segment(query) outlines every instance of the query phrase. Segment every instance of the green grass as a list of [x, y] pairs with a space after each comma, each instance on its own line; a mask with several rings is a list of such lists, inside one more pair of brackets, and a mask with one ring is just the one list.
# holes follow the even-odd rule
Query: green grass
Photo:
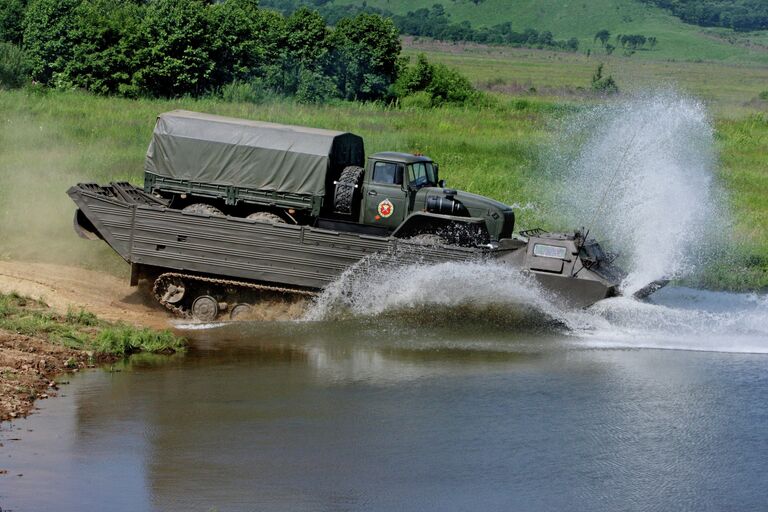
[[[79, 92], [50, 92], [44, 95], [28, 91], [0, 92], [0, 224], [5, 228], [0, 244], [0, 257], [37, 259], [99, 268], [125, 274], [128, 266], [103, 243], [79, 240], [72, 231], [71, 218], [75, 208], [63, 191], [78, 181], [106, 182], [124, 180], [142, 184], [143, 160], [156, 114], [177, 108], [181, 108], [246, 118], [350, 131], [364, 136], [367, 154], [387, 150], [423, 152], [441, 163], [441, 174], [452, 187], [490, 196], [510, 204], [533, 204], [535, 208], [519, 212], [517, 229], [537, 227], [553, 228], [553, 221], [539, 205], [551, 185], [541, 175], [546, 163], [540, 160], [555, 131], [559, 119], [598, 99], [576, 95], [553, 99], [534, 96], [500, 96], [493, 108], [477, 109], [451, 107], [429, 110], [388, 108], [383, 106], [346, 103], [322, 106], [311, 106], [282, 101], [260, 105], [224, 102], [212, 99], [136, 100], [97, 97]], [[715, 122], [722, 160], [721, 177], [727, 186], [735, 217], [735, 233], [740, 243], [739, 258], [749, 263], [750, 277], [739, 283], [725, 281], [720, 270], [709, 284], [743, 288], [768, 287], [768, 263], [758, 257], [768, 253], [768, 200], [767, 182], [768, 126], [763, 115], [746, 115], [725, 107], [731, 115], [718, 117]]]
[[185, 341], [166, 330], [158, 331], [119, 324], [111, 324], [100, 320], [93, 314], [84, 310], [70, 310], [64, 315], [56, 314], [42, 302], [13, 293], [0, 295], [0, 329], [14, 332], [28, 336], [38, 337], [73, 349], [93, 351], [97, 355], [122, 356], [137, 352], [168, 353], [185, 351]]
[[[510, 22], [515, 30], [521, 31], [527, 28], [551, 31], [557, 39], [578, 38], [581, 51], [600, 48], [593, 41], [595, 33], [604, 28], [614, 34], [639, 34], [658, 37], [659, 45], [653, 51], [639, 51], [631, 58], [659, 60], [673, 59], [686, 61], [698, 59], [737, 62], [768, 63], [768, 52], [761, 48], [750, 48], [748, 42], [763, 43], [766, 39], [765, 31], [747, 36], [723, 29], [713, 30], [686, 24], [662, 9], [634, 0], [589, 0], [573, 1], [551, 0], [484, 0], [477, 5], [469, 0], [446, 1], [424, 0], [366, 0], [368, 6], [386, 9], [397, 14], [404, 14], [419, 8], [430, 8], [435, 3], [441, 3], [450, 15], [452, 22], [470, 21], [474, 27], [491, 26], [504, 22]], [[334, 0], [338, 4], [362, 4], [361, 0]]]
[[472, 79], [473, 83], [481, 89], [523, 94], [533, 88], [536, 96], [562, 101], [562, 97], [584, 97], [583, 90], [589, 88], [591, 77], [599, 63], [605, 63], [605, 72], [615, 77], [620, 90], [628, 92], [666, 84], [705, 100], [717, 117], [737, 117], [747, 115], [758, 109], [768, 109], [768, 102], [759, 98], [760, 93], [768, 89], [768, 66], [740, 65], [718, 62], [677, 62], [642, 60], [617, 56], [593, 55], [589, 57], [584, 54], [500, 47], [471, 44], [455, 44], [407, 38], [405, 42], [405, 55], [425, 53], [430, 61], [439, 62], [456, 68]]

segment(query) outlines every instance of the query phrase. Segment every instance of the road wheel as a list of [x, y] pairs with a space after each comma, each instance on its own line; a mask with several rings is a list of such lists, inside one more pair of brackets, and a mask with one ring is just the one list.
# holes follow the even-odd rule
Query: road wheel
[[177, 304], [183, 299], [185, 295], [186, 289], [182, 280], [180, 279], [174, 278], [167, 288], [161, 299], [162, 302], [166, 302], [172, 304]]
[[357, 202], [360, 191], [360, 184], [364, 171], [363, 167], [351, 166], [347, 166], [342, 172], [337, 182], [334, 195], [334, 209], [336, 213], [351, 215]]
[[244, 303], [239, 303], [234, 306], [231, 310], [230, 315], [230, 319], [233, 320], [243, 319], [248, 316], [252, 310], [251, 305]]
[[192, 305], [192, 317], [201, 321], [211, 321], [215, 320], [219, 313], [218, 301], [214, 298], [208, 295], [204, 295], [196, 298]]
[[194, 203], [187, 206], [182, 209], [183, 212], [192, 213], [201, 215], [216, 216], [224, 216], [223, 212], [217, 208], [211, 205], [204, 203]]
[[284, 219], [274, 213], [266, 212], [261, 211], [250, 214], [246, 217], [247, 219], [276, 224], [282, 224], [287, 222]]

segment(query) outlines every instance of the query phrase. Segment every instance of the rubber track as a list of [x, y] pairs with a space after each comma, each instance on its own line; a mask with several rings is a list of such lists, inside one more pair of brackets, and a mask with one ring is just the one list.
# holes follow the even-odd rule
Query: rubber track
[[174, 273], [164, 273], [157, 278], [154, 282], [153, 289], [153, 295], [158, 302], [175, 315], [184, 318], [192, 318], [191, 312], [182, 308], [162, 300], [165, 291], [170, 283], [171, 279], [179, 279], [186, 284], [191, 281], [201, 283], [208, 283], [219, 286], [228, 287], [233, 287], [252, 290], [262, 290], [310, 296], [314, 296], [318, 293], [300, 289], [264, 285], [240, 281], [204, 277], [190, 274]]

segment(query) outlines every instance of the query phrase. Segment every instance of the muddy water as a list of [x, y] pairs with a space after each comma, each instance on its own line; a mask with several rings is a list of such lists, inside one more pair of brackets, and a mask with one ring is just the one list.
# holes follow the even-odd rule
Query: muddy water
[[[603, 331], [576, 336], [557, 326], [524, 327], [466, 317], [462, 321], [442, 322], [426, 315], [401, 321], [394, 316], [330, 322], [235, 324], [191, 331], [195, 348], [183, 358], [136, 357], [113, 372], [100, 370], [79, 375], [63, 388], [64, 397], [40, 402], [42, 411], [1, 431], [0, 502], [1, 510], [226, 511], [375, 510], [584, 510], [765, 510], [768, 494], [768, 355], [672, 349], [617, 347], [616, 335], [603, 348], [596, 339]], [[759, 336], [751, 342], [768, 347], [768, 339]], [[648, 312], [642, 308], [639, 322], [648, 323]]]

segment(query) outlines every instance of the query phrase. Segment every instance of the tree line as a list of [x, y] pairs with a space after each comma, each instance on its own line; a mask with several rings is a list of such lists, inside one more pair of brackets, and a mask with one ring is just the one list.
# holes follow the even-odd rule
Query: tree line
[[[398, 31], [392, 21], [376, 14], [363, 12], [339, 19], [332, 28], [318, 12], [302, 7], [288, 16], [260, 7], [257, 0], [7, 0], [0, 9], [0, 86], [15, 87], [30, 79], [40, 86], [83, 89], [99, 94], [132, 97], [173, 97], [217, 94], [234, 99], [254, 100], [267, 95], [291, 96], [305, 102], [321, 102], [335, 99], [366, 101], [396, 101], [418, 93], [427, 104], [464, 103], [480, 96], [468, 80], [454, 70], [437, 64], [409, 66], [408, 59], [402, 57]], [[416, 86], [412, 85], [415, 69], [424, 74]]]
[[687, 23], [703, 26], [730, 28], [737, 31], [768, 30], [768, 3], [764, 0], [641, 0], [647, 3], [666, 9]]
[[[640, 34], [617, 34], [615, 37], [615, 42], [620, 45], [625, 51], [625, 55], [630, 55], [637, 50], [646, 49], [654, 49], [658, 43], [656, 36], [647, 36]], [[611, 54], [617, 47], [609, 42], [611, 39], [611, 33], [606, 29], [601, 29], [595, 35], [593, 41], [599, 41], [607, 54]]]
[[362, 5], [343, 4], [338, 5], [329, 0], [262, 0], [262, 6], [276, 9], [288, 15], [303, 6], [310, 6], [316, 9], [333, 25], [343, 18], [364, 13], [373, 13], [391, 19], [402, 34], [424, 37], [453, 42], [465, 41], [486, 44], [496, 44], [520, 47], [574, 51], [578, 51], [579, 43], [577, 39], [557, 40], [551, 32], [528, 28], [519, 32], [512, 29], [512, 24], [508, 22], [489, 27], [475, 28], [467, 21], [453, 23], [442, 4], [436, 3], [430, 8], [420, 8], [400, 16], [388, 10], [368, 6], [364, 1]]

